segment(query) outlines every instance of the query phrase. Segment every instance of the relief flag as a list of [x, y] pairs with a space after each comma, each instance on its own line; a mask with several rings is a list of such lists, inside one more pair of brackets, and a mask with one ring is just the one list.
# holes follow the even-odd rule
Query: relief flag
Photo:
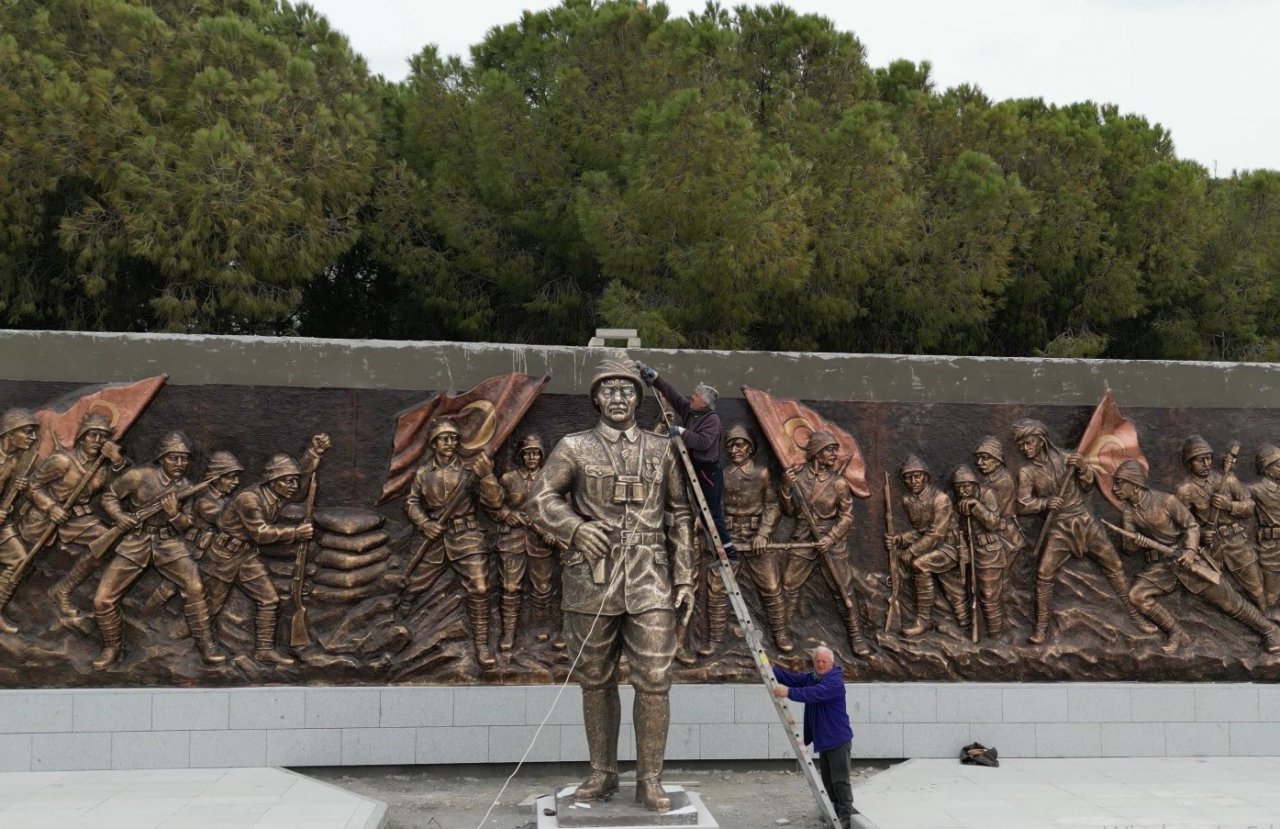
[[440, 393], [398, 415], [388, 476], [378, 503], [385, 503], [400, 494], [407, 488], [426, 449], [426, 437], [435, 418], [449, 417], [461, 431], [460, 454], [467, 458], [483, 451], [491, 457], [513, 431], [549, 381], [548, 375], [540, 378], [518, 372], [489, 378], [463, 394], [455, 395]]
[[143, 412], [167, 380], [168, 374], [162, 374], [131, 383], [97, 385], [76, 391], [35, 412], [41, 427], [41, 436], [37, 451], [42, 458], [56, 449], [74, 446], [78, 424], [85, 415], [94, 412], [106, 415], [111, 422], [113, 439], [118, 441]]
[[839, 444], [837, 468], [849, 483], [855, 495], [864, 499], [871, 495], [866, 480], [866, 464], [855, 439], [848, 433], [797, 401], [775, 399], [766, 392], [742, 386], [743, 393], [781, 465], [786, 469], [805, 464], [805, 449], [810, 435], [816, 431], [829, 431]]
[[1108, 389], [1093, 414], [1077, 451], [1097, 476], [1097, 486], [1103, 496], [1119, 510], [1121, 505], [1112, 492], [1111, 484], [1115, 470], [1124, 460], [1134, 459], [1145, 471], [1149, 471], [1149, 465], [1140, 448], [1136, 428], [1133, 423], [1122, 415], [1115, 402], [1112, 391]]

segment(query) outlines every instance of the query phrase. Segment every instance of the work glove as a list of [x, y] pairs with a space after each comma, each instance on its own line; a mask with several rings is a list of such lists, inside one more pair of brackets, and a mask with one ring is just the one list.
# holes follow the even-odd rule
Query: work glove
[[658, 376], [658, 372], [650, 367], [638, 361], [635, 364], [640, 374], [641, 378], [646, 385], [652, 386]]
[[687, 430], [680, 426], [672, 425], [668, 427], [667, 436], [672, 438], [681, 437]]

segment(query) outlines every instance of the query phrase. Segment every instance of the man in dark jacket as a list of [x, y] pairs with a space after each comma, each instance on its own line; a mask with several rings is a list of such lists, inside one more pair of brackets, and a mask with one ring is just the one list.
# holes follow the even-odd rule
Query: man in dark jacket
[[855, 811], [850, 780], [850, 761], [852, 733], [846, 706], [846, 691], [841, 669], [835, 665], [832, 649], [822, 645], [812, 652], [812, 672], [795, 673], [773, 666], [774, 676], [783, 687], [775, 687], [774, 696], [804, 703], [803, 741], [818, 754], [817, 762], [824, 785], [844, 829], [848, 829]]
[[652, 368], [638, 362], [636, 366], [645, 383], [661, 392], [673, 408], [682, 423], [670, 425], [668, 436], [681, 438], [689, 452], [701, 488], [711, 513], [720, 542], [729, 558], [736, 561], [737, 551], [725, 524], [722, 505], [724, 481], [720, 457], [721, 420], [715, 409], [719, 394], [714, 388], [704, 383], [697, 384], [690, 398], [686, 398]]

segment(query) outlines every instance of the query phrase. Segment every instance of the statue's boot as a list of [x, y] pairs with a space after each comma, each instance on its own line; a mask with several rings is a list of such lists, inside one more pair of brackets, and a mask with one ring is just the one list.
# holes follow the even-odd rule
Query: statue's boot
[[70, 571], [50, 589], [50, 595], [60, 615], [70, 622], [77, 623], [84, 621], [86, 616], [74, 607], [71, 602], [72, 595], [77, 587], [92, 575], [98, 562], [90, 553], [84, 553], [77, 557]]
[[95, 612], [95, 619], [102, 641], [102, 649], [98, 658], [93, 661], [92, 665], [95, 670], [103, 670], [116, 662], [121, 658], [123, 650], [123, 619], [118, 609], [113, 608], [107, 611]]
[[1029, 644], [1039, 645], [1047, 642], [1054, 586], [1054, 580], [1037, 578], [1036, 582], [1034, 631], [1028, 639]]
[[670, 810], [671, 802], [662, 787], [661, 778], [670, 718], [668, 697], [664, 694], [636, 692], [633, 712], [636, 742], [636, 800], [650, 810], [664, 812]]
[[1190, 638], [1177, 620], [1162, 606], [1154, 602], [1151, 607], [1146, 611], [1146, 615], [1152, 620], [1157, 628], [1166, 634], [1167, 640], [1160, 648], [1167, 654], [1173, 655], [1190, 644]]
[[1237, 607], [1230, 615], [1242, 624], [1261, 635], [1264, 641], [1264, 649], [1269, 653], [1280, 653], [1280, 630], [1275, 623], [1264, 617], [1257, 607], [1241, 598]]
[[800, 590], [784, 590], [784, 620], [785, 626], [789, 626], [790, 622], [795, 618], [799, 602]]
[[715, 653], [719, 644], [723, 641], [728, 619], [728, 600], [726, 595], [711, 594], [708, 598], [708, 624], [707, 643], [697, 651], [699, 656], [708, 657]]
[[511, 651], [514, 647], [520, 610], [521, 598], [520, 593], [504, 593], [501, 598], [501, 608], [502, 630], [499, 646], [500, 651]]
[[766, 594], [761, 593], [761, 599], [765, 616], [773, 633], [774, 640], [778, 650], [783, 653], [789, 653], [795, 649], [788, 632], [785, 614], [784, 602], [781, 593]]
[[918, 573], [913, 576], [915, 597], [915, 618], [913, 624], [901, 631], [904, 636], [911, 637], [922, 635], [930, 629], [935, 592], [933, 577], [929, 574]]
[[1260, 610], [1265, 607], [1265, 593], [1262, 581], [1261, 572], [1256, 563], [1252, 566], [1230, 571], [1231, 573], [1249, 600]]
[[951, 607], [958, 626], [966, 634], [971, 630], [972, 618], [971, 606], [962, 583], [956, 581], [949, 584], [944, 580], [943, 585], [947, 600]]
[[467, 603], [477, 661], [479, 665], [487, 667], [496, 664], [496, 659], [489, 643], [490, 614], [489, 603], [486, 596], [468, 596]]
[[184, 609], [188, 629], [197, 645], [205, 665], [215, 666], [225, 664], [228, 658], [226, 653], [221, 649], [212, 632], [207, 601], [204, 598], [188, 601]]
[[3, 610], [0, 610], [0, 633], [11, 635], [15, 635], [20, 632], [18, 626], [15, 624], [4, 615]]
[[549, 628], [551, 624], [551, 618], [550, 596], [548, 595], [534, 593], [531, 598], [532, 615], [536, 629], [535, 636], [536, 641], [542, 643], [549, 641], [550, 637]]
[[1152, 624], [1143, 613], [1129, 598], [1130, 585], [1122, 572], [1110, 572], [1105, 574], [1109, 583], [1119, 599], [1124, 603], [1129, 616], [1133, 624], [1141, 633], [1152, 634], [1157, 632], [1158, 626]]
[[575, 799], [581, 801], [591, 801], [609, 798], [618, 791], [617, 748], [620, 723], [620, 700], [618, 690], [616, 686], [600, 690], [586, 690], [582, 691], [584, 721], [591, 771], [587, 779], [575, 790]]
[[257, 607], [255, 619], [255, 646], [254, 659], [261, 664], [281, 666], [292, 666], [297, 663], [294, 659], [279, 652], [276, 646], [276, 634], [278, 615], [278, 605], [270, 605]]
[[846, 609], [844, 621], [848, 632], [849, 641], [852, 651], [856, 656], [864, 658], [872, 654], [872, 650], [865, 640], [862, 627], [861, 613], [857, 597], [851, 595], [853, 606]]
[[1002, 587], [1003, 572], [998, 570], [979, 570], [980, 601], [983, 613], [987, 636], [998, 636], [1003, 633], [1005, 624], [1004, 609], [1000, 598], [1003, 594]]

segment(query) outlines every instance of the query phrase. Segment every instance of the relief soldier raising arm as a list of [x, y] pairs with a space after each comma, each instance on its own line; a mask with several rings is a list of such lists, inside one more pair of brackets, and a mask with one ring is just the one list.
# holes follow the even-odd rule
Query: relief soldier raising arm
[[256, 605], [254, 659], [261, 664], [287, 666], [294, 665], [294, 659], [279, 653], [276, 646], [276, 630], [280, 598], [259, 552], [259, 546], [308, 540], [315, 534], [312, 523], [286, 524], [277, 520], [285, 502], [295, 499], [304, 488], [302, 481], [314, 475], [321, 457], [332, 445], [327, 434], [316, 434], [312, 439], [301, 464], [286, 454], [273, 455], [264, 466], [262, 481], [236, 494], [217, 517], [215, 534], [202, 562], [214, 616], [221, 610], [233, 586], [238, 586]]
[[1021, 419], [1013, 424], [1015, 442], [1027, 461], [1018, 471], [1018, 510], [1021, 515], [1044, 514], [1050, 523], [1037, 566], [1035, 628], [1028, 640], [1031, 644], [1042, 644], [1047, 640], [1054, 588], [1058, 574], [1071, 556], [1082, 556], [1093, 560], [1103, 573], [1115, 594], [1124, 604], [1134, 626], [1144, 633], [1154, 633], [1156, 629], [1147, 621], [1129, 597], [1130, 585], [1117, 551], [1094, 517], [1085, 500], [1086, 493], [1096, 485], [1094, 472], [1077, 453], [1068, 454], [1051, 443], [1046, 425], [1034, 419]]

